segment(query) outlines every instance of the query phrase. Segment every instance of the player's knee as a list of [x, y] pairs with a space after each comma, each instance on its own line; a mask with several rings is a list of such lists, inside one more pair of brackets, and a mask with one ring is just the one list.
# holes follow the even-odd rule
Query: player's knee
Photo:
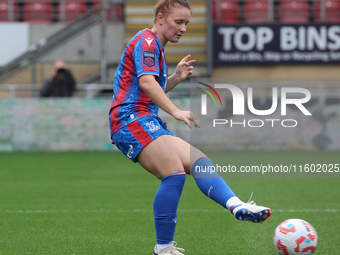
[[174, 175], [177, 185], [182, 186], [183, 186], [186, 180], [186, 173], [184, 172], [180, 172], [175, 174]]
[[162, 183], [166, 183], [167, 184], [171, 183], [171, 185], [174, 185], [179, 187], [183, 187], [184, 184], [186, 179], [186, 173], [183, 171], [175, 173], [174, 173], [162, 178]]
[[190, 162], [189, 162], [185, 164], [183, 164], [184, 170], [187, 174], [190, 174], [191, 166], [190, 167]]
[[172, 176], [180, 173], [184, 173], [184, 177], [185, 175], [185, 170], [182, 164], [176, 163], [172, 164], [170, 164], [172, 165], [167, 167], [163, 166], [164, 167], [160, 166], [159, 168], [159, 172], [158, 170], [155, 175], [160, 179], [170, 176]]
[[173, 163], [172, 166], [172, 171], [177, 172], [181, 172], [185, 171], [184, 166], [181, 161], [177, 161]]

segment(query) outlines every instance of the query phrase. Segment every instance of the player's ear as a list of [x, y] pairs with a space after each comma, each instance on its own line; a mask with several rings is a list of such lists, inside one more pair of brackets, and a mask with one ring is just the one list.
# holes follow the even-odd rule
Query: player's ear
[[158, 13], [157, 16], [157, 20], [160, 25], [163, 25], [164, 23], [164, 15], [162, 13]]

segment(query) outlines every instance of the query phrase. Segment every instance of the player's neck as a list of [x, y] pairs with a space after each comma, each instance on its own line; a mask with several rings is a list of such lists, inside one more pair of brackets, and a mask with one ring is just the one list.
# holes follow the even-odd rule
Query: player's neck
[[157, 37], [160, 42], [163, 46], [164, 47], [165, 47], [168, 41], [165, 38], [162, 32], [162, 28], [157, 24], [156, 24], [152, 27], [151, 31], [152, 29], [152, 31]]

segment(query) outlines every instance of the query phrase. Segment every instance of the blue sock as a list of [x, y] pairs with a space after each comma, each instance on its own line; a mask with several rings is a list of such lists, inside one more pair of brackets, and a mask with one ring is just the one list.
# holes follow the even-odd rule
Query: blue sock
[[191, 174], [195, 179], [197, 185], [202, 192], [207, 196], [224, 207], [226, 208], [226, 202], [231, 198], [236, 196], [230, 188], [220, 176], [215, 172], [217, 171], [213, 171], [207, 170], [214, 166], [212, 160], [206, 157], [200, 157], [194, 164], [191, 170]]
[[155, 196], [153, 205], [155, 222], [157, 244], [167, 244], [173, 241], [177, 220], [177, 209], [179, 201], [183, 188], [186, 179], [186, 175], [184, 171], [183, 171], [165, 177], [161, 179], [162, 182]]

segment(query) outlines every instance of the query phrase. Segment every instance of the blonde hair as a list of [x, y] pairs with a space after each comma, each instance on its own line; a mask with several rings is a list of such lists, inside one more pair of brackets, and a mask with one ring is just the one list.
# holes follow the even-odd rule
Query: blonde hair
[[174, 8], [176, 4], [180, 5], [187, 8], [191, 11], [191, 8], [187, 0], [158, 0], [158, 1], [154, 8], [154, 15], [155, 13], [154, 24], [155, 24], [157, 20], [157, 16], [160, 12], [161, 13], [165, 16], [169, 15], [169, 12], [170, 14], [172, 8]]

